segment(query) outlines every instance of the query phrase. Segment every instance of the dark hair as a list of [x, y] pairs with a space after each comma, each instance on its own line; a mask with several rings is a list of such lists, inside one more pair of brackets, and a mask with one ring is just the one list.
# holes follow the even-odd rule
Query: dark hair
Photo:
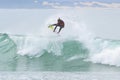
[[61, 20], [59, 17], [58, 20]]

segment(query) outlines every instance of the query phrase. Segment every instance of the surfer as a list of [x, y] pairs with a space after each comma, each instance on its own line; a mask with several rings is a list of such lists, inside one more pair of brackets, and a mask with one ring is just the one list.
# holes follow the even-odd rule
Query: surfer
[[53, 31], [54, 33], [57, 27], [60, 27], [58, 32], [56, 33], [60, 33], [61, 29], [64, 28], [64, 24], [65, 25], [63, 20], [60, 19], [60, 17], [57, 21], [57, 24], [53, 24], [54, 27], [55, 25], [55, 27]]

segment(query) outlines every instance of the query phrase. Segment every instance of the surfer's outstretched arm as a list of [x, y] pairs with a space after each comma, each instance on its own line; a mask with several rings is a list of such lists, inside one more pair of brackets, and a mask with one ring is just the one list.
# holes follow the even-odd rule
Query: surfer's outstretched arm
[[57, 24], [52, 24], [52, 26], [57, 26]]

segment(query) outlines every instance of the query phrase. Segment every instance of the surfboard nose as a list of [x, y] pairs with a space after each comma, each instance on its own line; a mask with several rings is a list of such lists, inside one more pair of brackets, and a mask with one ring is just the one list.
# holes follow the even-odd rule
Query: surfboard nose
[[54, 28], [54, 26], [50, 25], [47, 27], [53, 30]]

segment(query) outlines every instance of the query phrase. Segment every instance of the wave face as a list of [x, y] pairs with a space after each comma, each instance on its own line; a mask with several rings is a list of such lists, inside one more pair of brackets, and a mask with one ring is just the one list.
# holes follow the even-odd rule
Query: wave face
[[15, 59], [17, 51], [17, 49], [16, 45], [12, 39], [11, 40], [7, 34], [0, 34], [0, 63], [1, 67], [0, 65], [0, 70], [5, 70], [3, 69], [7, 70], [11, 69], [9, 70], [14, 70], [14, 68], [15, 67], [11, 66], [15, 64]]
[[[69, 65], [74, 66], [69, 62], [76, 60], [83, 59], [88, 57], [89, 51], [85, 45], [77, 40], [64, 38], [60, 36], [55, 34], [56, 35], [52, 35], [52, 37], [38, 36], [28, 36], [18, 35], [10, 36], [13, 41], [14, 41], [17, 46], [17, 53], [15, 53], [19, 56], [17, 56], [16, 69], [17, 71], [26, 70], [56, 70], [60, 70], [60, 71], [65, 69], [66, 71], [66, 66], [67, 64], [69, 68]], [[67, 69], [70, 70], [70, 68]]]
[[0, 64], [3, 66], [0, 66], [0, 70], [24, 71], [47, 71], [51, 70], [56, 71], [90, 71], [91, 69], [91, 62], [93, 63], [110, 64], [108, 65], [120, 66], [119, 57], [120, 53], [120, 41], [110, 40], [104, 40], [99, 38], [95, 38], [91, 41], [89, 42], [83, 41], [77, 38], [78, 39], [74, 38], [63, 37], [60, 35], [55, 35], [57, 34], [48, 37], [44, 36], [36, 36], [28, 35], [30, 36], [20, 35], [15, 35], [1, 34], [0, 37], [0, 60]]

